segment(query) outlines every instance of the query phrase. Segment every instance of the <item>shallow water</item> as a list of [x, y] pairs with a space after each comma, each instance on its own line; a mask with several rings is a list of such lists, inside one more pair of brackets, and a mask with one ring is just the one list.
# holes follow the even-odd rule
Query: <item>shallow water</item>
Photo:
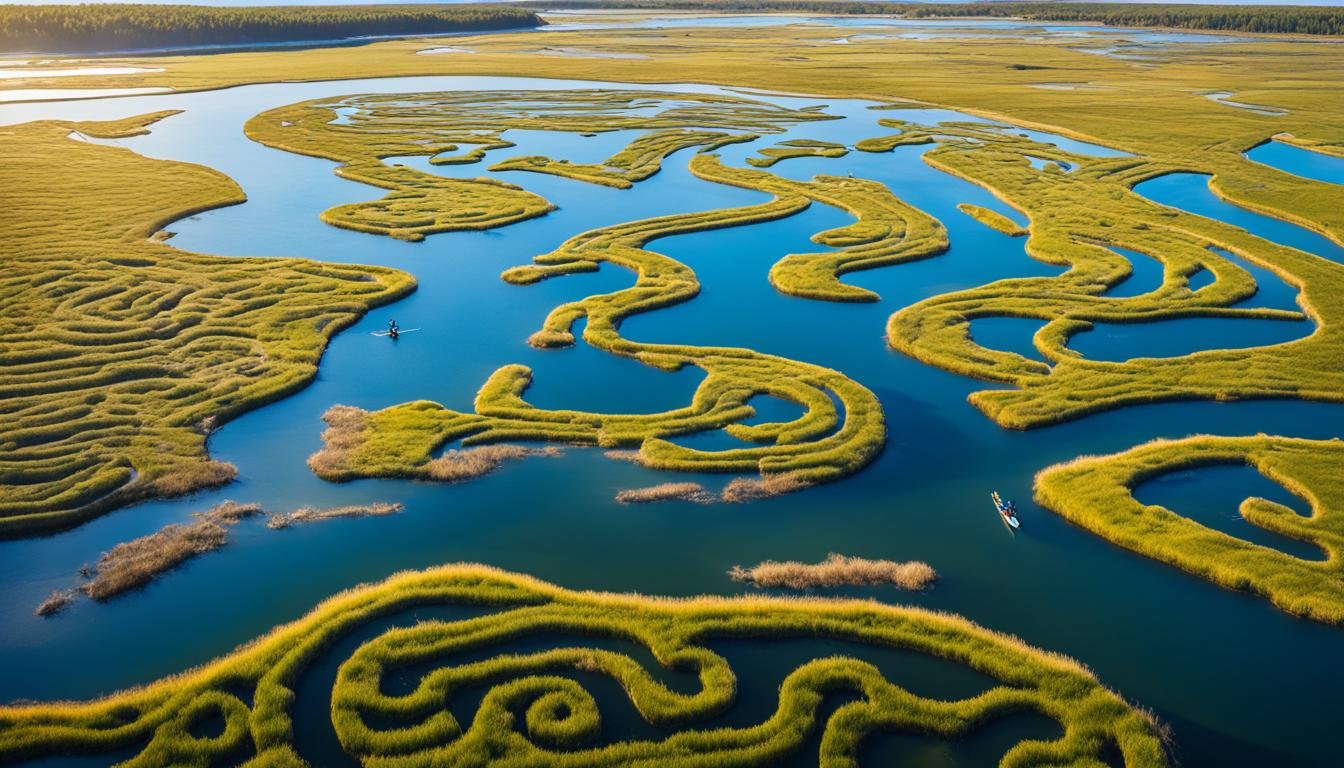
[[1234, 93], [1227, 90], [1202, 94], [1206, 98], [1223, 105], [1246, 110], [1266, 116], [1280, 116], [1287, 114], [1288, 110], [1282, 108], [1264, 105], [1254, 104], [1233, 100]]
[[[537, 374], [528, 398], [540, 405], [649, 410], [684, 404], [699, 378], [696, 369], [668, 375], [587, 348], [535, 351], [524, 342], [557, 303], [630, 284], [634, 276], [613, 268], [522, 287], [504, 284], [497, 275], [585, 229], [648, 216], [760, 202], [760, 193], [702, 182], [686, 172], [687, 151], [670, 158], [662, 172], [625, 192], [531, 172], [486, 173], [485, 166], [508, 156], [561, 151], [576, 161], [600, 159], [622, 147], [629, 135], [567, 136], [535, 131], [506, 134], [518, 147], [491, 152], [485, 164], [432, 167], [424, 157], [400, 160], [445, 175], [495, 175], [543, 195], [560, 207], [544, 217], [492, 231], [435, 235], [418, 245], [325, 226], [317, 214], [335, 204], [377, 198], [383, 192], [334, 177], [332, 163], [265, 148], [242, 137], [242, 122], [261, 110], [302, 100], [371, 91], [593, 87], [720, 91], [706, 86], [635, 86], [510, 78], [409, 78], [236, 88], [208, 93], [0, 107], [0, 120], [119, 118], [167, 108], [186, 109], [146, 136], [109, 142], [147, 154], [208, 164], [237, 179], [250, 201], [172, 223], [176, 247], [224, 255], [284, 255], [396, 266], [419, 277], [417, 293], [372, 313], [332, 341], [313, 386], [224, 426], [211, 441], [212, 455], [239, 465], [238, 482], [191, 498], [136, 505], [54, 537], [0, 543], [0, 699], [84, 697], [165, 676], [225, 652], [342, 588], [405, 569], [463, 560], [489, 563], [573, 587], [679, 594], [742, 592], [724, 571], [768, 559], [820, 560], [828, 553], [929, 561], [943, 578], [927, 595], [856, 589], [842, 593], [945, 609], [1085, 661], [1109, 685], [1171, 722], [1186, 765], [1323, 764], [1336, 747], [1334, 707], [1344, 676], [1336, 663], [1341, 630], [1290, 618], [1257, 598], [1227, 591], [1109, 545], [1030, 503], [1031, 477], [1042, 467], [1086, 453], [1113, 452], [1156, 437], [1267, 432], [1315, 438], [1344, 435], [1344, 410], [1323, 404], [1286, 402], [1190, 403], [1134, 407], [1028, 433], [1000, 430], [964, 401], [986, 385], [921, 365], [886, 348], [885, 318], [915, 300], [1009, 276], [1058, 274], [1025, 254], [1022, 241], [988, 229], [956, 210], [958, 202], [982, 205], [1021, 221], [1023, 217], [979, 187], [936, 171], [921, 160], [925, 147], [783, 161], [771, 170], [794, 179], [825, 173], [875, 178], [947, 225], [953, 247], [942, 256], [846, 277], [883, 297], [875, 304], [835, 304], [781, 296], [766, 281], [768, 267], [785, 253], [820, 250], [807, 237], [852, 219], [821, 204], [787, 220], [663, 239], [650, 246], [695, 268], [704, 290], [691, 302], [629, 319], [623, 333], [637, 340], [740, 345], [837, 368], [878, 393], [888, 418], [888, 446], [871, 466], [845, 481], [750, 505], [619, 505], [617, 489], [691, 479], [717, 489], [725, 477], [653, 472], [585, 449], [509, 464], [493, 475], [455, 486], [382, 480], [333, 485], [314, 478], [303, 459], [320, 445], [321, 413], [337, 402], [373, 409], [424, 397], [464, 410], [488, 375], [503, 363], [527, 363]], [[334, 521], [275, 532], [252, 520], [233, 528], [233, 544], [109, 605], [78, 603], [53, 621], [31, 616], [34, 605], [113, 544], [154, 531], [226, 498], [263, 503], [269, 510], [400, 500], [408, 509], [392, 517]], [[809, 124], [720, 152], [726, 163], [738, 166], [759, 147], [787, 138], [820, 138], [846, 143], [887, 132], [875, 120], [891, 116], [928, 122], [970, 117], [940, 110], [871, 111], [858, 101], [770, 98], [795, 107], [822, 103], [845, 120]], [[1217, 216], [1291, 246], [1324, 238], [1213, 199], [1204, 177], [1185, 173], [1140, 185], [1152, 199]], [[955, 747], [881, 741], [874, 753], [947, 755], [956, 764], [977, 764], [1043, 726], [1015, 720]], [[793, 661], [782, 651], [735, 656], [770, 691]], [[987, 497], [993, 488], [1018, 501], [1025, 528], [1014, 536], [999, 522]], [[369, 335], [391, 319], [423, 330], [394, 342]], [[770, 402], [758, 418], [789, 418], [787, 407]], [[1111, 151], [1074, 142], [1068, 145], [1098, 155]]]
[[[103, 66], [96, 67], [59, 68], [35, 67], [0, 68], [0, 80], [32, 78], [43, 78], [140, 74], [151, 72], [162, 72], [162, 68], [128, 67], [113, 67]], [[1, 66], [6, 62], [0, 62]]]
[[162, 93], [169, 92], [171, 88], [161, 87], [136, 87], [134, 88], [44, 88], [0, 89], [0, 103], [35, 102], [78, 99], [88, 99]]
[[1214, 465], [1160, 475], [1144, 482], [1134, 489], [1134, 498], [1142, 503], [1160, 505], [1218, 531], [1308, 560], [1324, 560], [1324, 553], [1312, 544], [1266, 530], [1247, 522], [1240, 514], [1239, 505], [1246, 499], [1256, 497], [1284, 505], [1303, 515], [1311, 514], [1309, 505], [1251, 467], [1244, 465]]
[[[798, 24], [842, 28], [866, 28], [912, 30], [899, 36], [915, 39], [926, 39], [1009, 34], [1023, 31], [1039, 38], [1057, 37], [1086, 39], [1096, 37], [1122, 36], [1123, 40], [1147, 43], [1213, 43], [1252, 42], [1265, 39], [1240, 36], [1120, 27], [1097, 24], [1070, 24], [1029, 21], [1017, 19], [918, 19], [862, 15], [844, 16], [770, 14], [760, 15], [653, 16], [632, 21], [611, 13], [611, 20], [570, 22], [564, 13], [544, 13], [550, 23], [541, 30], [547, 32], [604, 29], [615, 27], [650, 28], [680, 28], [709, 26], [766, 27]], [[586, 11], [575, 14], [587, 17], [602, 15]]]
[[1253, 161], [1268, 165], [1298, 176], [1334, 184], [1344, 185], [1344, 157], [1317, 152], [1276, 140], [1272, 140], [1259, 145], [1245, 153], [1246, 157]]
[[1315, 331], [1315, 325], [1305, 320], [1278, 320], [1239, 318], [1182, 318], [1162, 321], [1137, 323], [1095, 323], [1093, 329], [1076, 334], [1069, 339], [1068, 346], [1088, 359], [1120, 362], [1136, 358], [1168, 358], [1217, 349], [1240, 349], [1284, 343], [1306, 337]]
[[1295, 224], [1238, 207], [1215, 196], [1208, 187], [1209, 176], [1191, 173], [1172, 173], [1136, 184], [1133, 191], [1158, 203], [1229, 223], [1267, 240], [1299, 249], [1324, 258], [1344, 263], [1344, 246], [1317, 233]]

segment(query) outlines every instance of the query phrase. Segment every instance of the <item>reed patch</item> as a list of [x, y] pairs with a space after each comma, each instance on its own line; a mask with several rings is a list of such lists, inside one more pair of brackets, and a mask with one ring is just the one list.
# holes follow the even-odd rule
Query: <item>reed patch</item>
[[764, 588], [785, 588], [799, 590], [845, 586], [863, 586], [892, 585], [905, 590], [918, 591], [930, 588], [937, 580], [937, 572], [926, 563], [920, 561], [898, 562], [886, 560], [873, 560], [831, 553], [824, 561], [814, 564], [791, 561], [766, 561], [752, 567], [733, 566], [728, 573], [731, 579]]

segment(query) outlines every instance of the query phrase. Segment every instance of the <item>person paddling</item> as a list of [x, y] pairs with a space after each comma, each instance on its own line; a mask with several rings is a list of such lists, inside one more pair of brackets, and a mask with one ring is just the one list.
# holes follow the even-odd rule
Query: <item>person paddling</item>
[[388, 322], [388, 335], [394, 339], [398, 338], [400, 331], [399, 327], [394, 319], [390, 319]]

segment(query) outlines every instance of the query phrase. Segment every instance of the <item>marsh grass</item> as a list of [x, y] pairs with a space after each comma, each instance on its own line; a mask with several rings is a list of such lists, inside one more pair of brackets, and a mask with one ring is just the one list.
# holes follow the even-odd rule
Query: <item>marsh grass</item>
[[652, 132], [639, 136], [620, 152], [599, 164], [580, 164], [538, 156], [517, 157], [502, 161], [490, 167], [492, 171], [518, 170], [546, 173], [617, 188], [626, 189], [658, 172], [667, 156], [684, 149], [695, 147], [707, 150], [733, 143], [749, 141], [759, 138], [755, 133], [735, 134], [684, 129], [671, 129]]
[[131, 590], [145, 586], [163, 573], [194, 557], [219, 549], [228, 542], [227, 528], [248, 517], [260, 514], [262, 510], [258, 504], [242, 504], [226, 501], [199, 515], [191, 523], [171, 524], [150, 535], [116, 545], [99, 559], [91, 579], [80, 588], [83, 593], [94, 600], [105, 601]]
[[[924, 156], [929, 164], [987, 187], [1031, 219], [1028, 253], [1041, 261], [1069, 268], [1058, 276], [1008, 279], [927, 299], [897, 311], [888, 322], [888, 340], [893, 347], [924, 362], [965, 375], [1014, 386], [972, 393], [969, 401], [1002, 426], [1023, 429], [1051, 424], [1126, 405], [1190, 399], [1227, 400], [1276, 397], [1344, 401], [1344, 306], [1333, 286], [1344, 286], [1344, 265], [1252, 236], [1238, 227], [1154, 204], [1130, 190], [1134, 183], [1181, 168], [1148, 158], [1097, 159], [1071, 155], [1031, 140], [982, 127], [941, 125], [935, 130], [883, 119], [904, 138], [927, 135], [939, 144]], [[1242, 349], [1212, 350], [1171, 358], [1138, 357], [1121, 362], [1089, 361], [1068, 347], [1069, 338], [1100, 323], [1149, 323], [1192, 317], [1305, 320], [1315, 325], [1315, 333], [1288, 343]], [[972, 320], [988, 317], [1036, 318], [1044, 324], [1033, 340], [1045, 361], [979, 346], [968, 331]], [[1256, 293], [1255, 279], [1237, 264], [1209, 249], [1214, 245], [1267, 269], [1300, 289], [1301, 313], [1237, 306]], [[1133, 271], [1114, 247], [1136, 250], [1164, 263], [1164, 280], [1156, 290], [1135, 297], [1111, 297], [1105, 293]], [[1036, 170], [1024, 160], [1028, 155], [1067, 161], [1076, 171]], [[1193, 293], [1187, 287], [1189, 276], [1206, 269], [1216, 276], [1213, 284]]]
[[756, 150], [761, 157], [752, 157], [747, 159], [747, 163], [758, 168], [768, 168], [779, 162], [789, 159], [807, 157], [838, 158], [847, 155], [849, 150], [844, 145], [818, 140], [796, 139], [783, 141], [776, 146]]
[[404, 511], [404, 505], [397, 503], [376, 502], [371, 504], [338, 506], [328, 508], [302, 507], [291, 512], [274, 514], [268, 517], [267, 527], [273, 530], [284, 529], [296, 524], [323, 521], [335, 519], [349, 519], [392, 515]]
[[58, 589], [51, 592], [37, 607], [34, 612], [36, 616], [45, 617], [56, 615], [71, 603], [77, 599], [78, 593], [75, 589]]
[[50, 533], [135, 501], [184, 494], [230, 481], [237, 470], [206, 456], [207, 424], [217, 424], [296, 391], [311, 380], [328, 338], [373, 307], [408, 293], [415, 286], [411, 276], [384, 268], [315, 263], [296, 259], [245, 259], [202, 255], [174, 249], [150, 237], [171, 221], [204, 210], [244, 202], [243, 192], [227, 177], [204, 167], [143, 157], [125, 149], [70, 139], [72, 133], [109, 138], [139, 135], [173, 111], [165, 111], [110, 122], [76, 123], [49, 121], [0, 127], [6, 160], [0, 164], [0, 210], [5, 211], [5, 269], [0, 271], [0, 413], [0, 538]]
[[[1321, 64], [1321, 47], [1284, 41], [1257, 43], [1254, 57], [1234, 45], [1211, 48], [1172, 47], [1142, 64], [1077, 52], [1076, 41], [940, 40], [934, 57], [927, 41], [875, 39], [830, 46], [833, 29], [688, 29], [673, 38], [657, 30], [627, 29], [556, 33], [556, 45], [639, 54], [648, 58], [589, 60], [516, 54], [533, 42], [523, 35], [499, 35], [466, 41], [476, 53], [466, 57], [418, 57], [422, 41], [378, 43], [352, 51], [304, 51], [154, 59], [166, 71], [123, 80], [89, 78], [78, 85], [136, 85], [202, 88], [272, 79], [282, 64], [288, 78], [305, 81], [347, 76], [355, 65], [362, 76], [434, 74], [519, 74], [645, 82], [697, 82], [834, 96], [887, 98], [907, 106], [941, 106], [1128, 150], [1135, 158], [1087, 159], [983, 125], [949, 124], [923, 129], [891, 120], [895, 133], [857, 142], [858, 149], [876, 151], [909, 144], [939, 144], [925, 160], [983, 186], [1031, 217], [1029, 254], [1068, 271], [1059, 277], [1002, 281], [922, 302], [895, 315], [888, 327], [890, 345], [933, 366], [1010, 386], [973, 394], [971, 402], [1002, 426], [1028, 429], [1130, 404], [1178, 400], [1283, 397], [1337, 400], [1344, 388], [1339, 369], [1340, 269], [1321, 260], [1270, 245], [1229, 227], [1145, 203], [1128, 191], [1135, 182], [1175, 170], [1211, 173], [1214, 192], [1234, 203], [1302, 224], [1339, 240], [1344, 234], [1344, 203], [1339, 189], [1246, 162], [1241, 152], [1279, 133], [1301, 145], [1336, 154], [1344, 144], [1344, 106], [1318, 96], [1344, 88], [1344, 71]], [[1208, 244], [1220, 245], [1303, 288], [1308, 318], [1319, 330], [1307, 339], [1276, 347], [1204, 352], [1184, 358], [1103, 363], [1080, 359], [1067, 348], [1068, 337], [1095, 323], [1201, 316], [1269, 317], [1235, 308], [1255, 287], [1234, 264], [1207, 255]], [[1045, 322], [1036, 342], [1047, 362], [976, 346], [967, 330], [974, 317], [1028, 317]], [[294, 151], [369, 159], [374, 154], [360, 128], [325, 125], [331, 109], [314, 107]], [[1130, 273], [1129, 263], [1105, 246], [1130, 247], [1163, 261], [1166, 280], [1155, 294], [1122, 300], [1104, 295]], [[1289, 114], [1271, 118], [1213, 103], [1197, 94], [1260, 82], [1278, 82], [1271, 99]], [[1090, 94], [1037, 88], [1042, 72], [1021, 67], [1024, 60], [1081, 81], [1105, 83], [1108, 97], [1133, 109], [1098, 110]], [[1212, 290], [1185, 292], [1185, 278], [1205, 266], [1217, 275]], [[462, 145], [465, 158], [486, 147], [446, 130], [420, 138]], [[568, 331], [550, 326], [535, 337], [539, 344], [570, 344]], [[1070, 165], [1074, 172], [1031, 169], [1027, 156]], [[604, 442], [589, 430], [555, 429], [559, 438]], [[481, 115], [479, 128], [498, 129], [498, 115]], [[265, 128], [284, 146], [283, 122]], [[376, 123], [380, 97], [371, 97], [369, 127]], [[399, 144], [383, 155], [425, 153]], [[429, 460], [415, 450], [410, 465]], [[628, 121], [613, 128], [650, 127]], [[634, 441], [612, 441], [629, 450]]]
[[1029, 233], [1029, 228], [1020, 226], [1006, 216], [994, 210], [980, 206], [964, 203], [959, 203], [956, 208], [982, 224], [1003, 234], [1013, 237], [1023, 236]]
[[[797, 753], [820, 730], [819, 764], [828, 768], [853, 765], [863, 736], [882, 728], [948, 739], [970, 738], [982, 727], [1014, 712], [1034, 711], [1061, 724], [1058, 737], [1019, 741], [1004, 756], [1002, 765], [1099, 765], [1110, 748], [1127, 768], [1159, 768], [1167, 764], [1157, 722], [1101, 685], [1084, 666], [952, 615], [867, 601], [756, 597], [675, 599], [564, 590], [540, 581], [482, 566], [456, 565], [405, 573], [334, 596], [309, 613], [202, 667], [94, 701], [0, 706], [0, 761], [29, 760], [62, 754], [104, 755], [130, 749], [134, 765], [202, 765], [242, 759], [250, 765], [303, 765], [294, 745], [295, 681], [343, 637], [412, 608], [476, 605], [485, 614], [456, 621], [428, 621], [383, 630], [342, 659], [330, 695], [331, 727], [345, 752], [368, 765], [538, 766], [705, 765], [769, 766]], [[783, 678], [776, 712], [756, 725], [702, 729], [699, 724], [731, 710], [737, 690], [735, 672], [711, 644], [724, 637], [768, 642], [771, 637], [808, 637], [904, 651], [967, 666], [993, 681], [984, 693], [954, 701], [914, 695], [861, 658], [831, 654], [804, 662]], [[602, 675], [625, 690], [639, 717], [666, 733], [659, 738], [593, 745], [601, 717], [598, 701], [571, 674], [577, 670]], [[658, 665], [685, 671], [699, 679], [691, 691], [673, 690], [627, 653], [584, 646], [584, 637], [620, 640], [647, 648]], [[476, 716], [462, 724], [446, 705], [458, 691], [485, 689]], [[385, 694], [384, 677], [409, 668], [426, 670], [412, 692]], [[532, 651], [506, 650], [516, 638], [563, 636], [565, 646]], [[856, 697], [835, 716], [820, 720], [824, 698], [840, 690]], [[196, 739], [191, 728], [210, 716], [226, 722], [222, 736]], [[461, 662], [464, 652], [481, 657]]]
[[498, 469], [504, 462], [537, 456], [554, 458], [564, 454], [559, 447], [549, 446], [537, 448], [503, 444], [496, 444], [467, 449], [447, 451], [441, 456], [428, 462], [426, 472], [428, 478], [442, 482], [454, 482], [478, 477]]
[[798, 590], [847, 586], [893, 585], [905, 590], [918, 591], [930, 588], [938, 578], [935, 570], [926, 563], [918, 561], [896, 562], [885, 560], [871, 560], [832, 553], [819, 564], [809, 564], [796, 561], [766, 561], [750, 568], [735, 565], [727, 572], [731, 579], [764, 588], [786, 588]]
[[699, 483], [691, 482], [669, 482], [647, 487], [622, 490], [616, 494], [616, 501], [627, 504], [634, 503], [653, 503], [674, 500], [680, 500], [698, 503], [711, 503], [717, 499]]
[[[323, 220], [335, 226], [414, 241], [439, 232], [488, 229], [540, 216], [555, 208], [549, 201], [520, 187], [487, 178], [450, 178], [383, 161], [384, 157], [428, 156], [430, 164], [468, 164], [480, 161], [490, 151], [513, 146], [503, 135], [509, 129], [551, 130], [589, 133], [636, 128], [652, 129], [601, 166], [572, 164], [541, 157], [516, 157], [494, 165], [493, 170], [523, 170], [552, 173], [622, 188], [656, 172], [664, 155], [690, 146], [715, 146], [753, 136], [691, 129], [726, 128], [742, 131], [777, 131], [796, 122], [827, 119], [822, 115], [731, 96], [606, 90], [564, 90], [547, 92], [481, 91], [353, 95], [336, 99], [318, 99], [269, 110], [249, 120], [244, 130], [251, 139], [275, 148], [336, 161], [338, 176], [388, 190], [383, 199], [337, 206], [322, 213]], [[621, 112], [669, 101], [676, 105], [650, 116], [625, 115]], [[333, 123], [337, 109], [352, 110], [347, 123]], [[397, 131], [385, 130], [388, 118], [397, 121]]]
[[791, 493], [801, 490], [811, 485], [804, 477], [790, 473], [764, 475], [758, 478], [743, 477], [733, 479], [726, 485], [721, 494], [722, 501], [733, 503], [743, 503]]
[[[1265, 597], [1285, 612], [1331, 624], [1344, 624], [1344, 441], [1298, 439], [1272, 436], [1222, 437], [1200, 435], [1178, 440], [1158, 440], [1109, 456], [1085, 456], [1044, 469], [1036, 477], [1035, 492], [1038, 503], [1074, 523], [1122, 547], [1176, 567], [1230, 589], [1244, 590]], [[1161, 506], [1140, 504], [1131, 491], [1146, 479], [1169, 473], [1214, 464], [1247, 464], [1308, 502], [1312, 510], [1309, 516], [1261, 498], [1246, 499], [1239, 510], [1249, 524], [1320, 547], [1328, 556], [1324, 561], [1309, 561], [1214, 530]]]
[[[672, 215], [608, 226], [574, 236], [553, 251], [503, 273], [504, 280], [520, 285], [591, 270], [606, 262], [626, 267], [638, 275], [634, 287], [557, 306], [529, 341], [541, 349], [574, 344], [573, 324], [586, 317], [584, 340], [589, 346], [669, 371], [693, 364], [707, 373], [688, 406], [654, 414], [606, 414], [534, 408], [522, 398], [531, 382], [531, 370], [518, 364], [501, 367], [480, 387], [472, 412], [454, 411], [432, 402], [410, 402], [372, 413], [339, 405], [327, 413], [323, 448], [309, 458], [309, 466], [321, 477], [335, 482], [364, 477], [409, 477], [451, 482], [487, 473], [522, 449], [498, 446], [517, 441], [575, 444], [619, 450], [638, 449], [637, 463], [654, 469], [759, 474], [762, 479], [730, 486], [734, 502], [774, 495], [843, 477], [864, 467], [875, 455], [886, 435], [880, 404], [871, 392], [834, 370], [738, 348], [638, 343], [621, 337], [618, 326], [625, 317], [687, 301], [699, 293], [699, 283], [686, 265], [644, 247], [657, 238], [776, 219], [802, 211], [815, 199], [847, 206], [862, 216], [856, 225], [819, 234], [817, 240], [840, 246], [839, 252], [787, 256], [795, 286], [804, 279], [854, 292], [835, 278], [844, 271], [923, 257], [945, 247], [945, 235], [934, 220], [904, 205], [874, 182], [824, 177], [804, 184], [762, 172], [724, 167], [714, 155], [698, 154], [690, 162], [692, 172], [708, 180], [741, 185], [773, 193], [769, 202], [737, 208]], [[747, 426], [739, 423], [755, 414], [747, 401], [762, 393], [799, 404], [805, 412], [795, 421]], [[700, 451], [675, 444], [667, 438], [721, 428], [752, 446], [724, 451]], [[732, 112], [718, 120], [766, 119], [749, 110], [745, 118]], [[434, 459], [434, 452], [454, 442], [463, 446]], [[764, 112], [771, 121], [793, 120], [795, 115]], [[825, 118], [807, 111], [808, 120]]]

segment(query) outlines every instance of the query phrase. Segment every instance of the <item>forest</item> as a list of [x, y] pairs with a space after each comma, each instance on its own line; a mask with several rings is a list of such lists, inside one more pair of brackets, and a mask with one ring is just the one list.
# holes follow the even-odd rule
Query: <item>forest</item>
[[89, 4], [81, 5], [0, 5], [0, 52], [85, 53], [200, 46], [266, 44], [376, 36], [428, 34], [535, 27], [543, 23], [533, 11], [509, 5], [377, 5], [336, 6], [216, 7], [180, 5]]
[[549, 0], [529, 7], [557, 9], [602, 8], [674, 9], [731, 12], [799, 12], [853, 15], [872, 14], [894, 14], [912, 18], [943, 17], [1010, 17], [1044, 21], [1075, 21], [1134, 27], [1158, 27], [1262, 33], [1286, 33], [1320, 35], [1344, 35], [1344, 8], [1312, 6], [1224, 5], [1039, 2], [915, 3], [836, 0]]

